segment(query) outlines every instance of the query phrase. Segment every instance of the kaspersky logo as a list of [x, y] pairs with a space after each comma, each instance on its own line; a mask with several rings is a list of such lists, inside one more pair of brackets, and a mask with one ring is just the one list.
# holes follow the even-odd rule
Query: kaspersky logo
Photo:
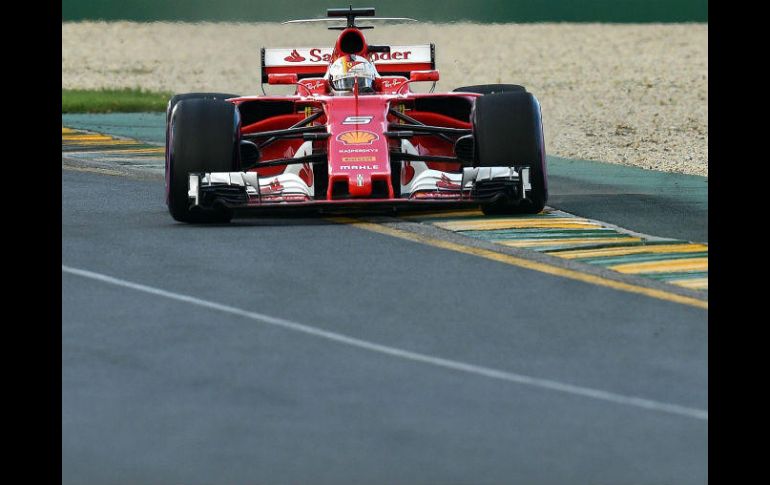
[[285, 57], [284, 60], [288, 62], [302, 62], [306, 60], [303, 56], [300, 55], [296, 49], [294, 49], [289, 56]]

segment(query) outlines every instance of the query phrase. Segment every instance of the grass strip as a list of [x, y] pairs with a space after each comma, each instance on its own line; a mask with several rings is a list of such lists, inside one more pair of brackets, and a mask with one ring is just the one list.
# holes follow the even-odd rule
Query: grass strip
[[126, 88], [124, 89], [112, 89], [88, 90], [62, 89], [62, 113], [101, 113], [124, 112], [164, 112], [167, 104], [173, 94], [169, 92], [156, 92], [146, 91], [134, 88]]

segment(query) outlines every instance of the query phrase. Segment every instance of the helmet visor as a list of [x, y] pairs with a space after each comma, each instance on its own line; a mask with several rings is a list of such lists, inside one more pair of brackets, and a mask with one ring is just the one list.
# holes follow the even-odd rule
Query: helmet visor
[[364, 89], [372, 89], [373, 85], [373, 80], [365, 77], [359, 77], [351, 76], [331, 81], [332, 85], [335, 90], [342, 91], [352, 91], [357, 81], [359, 90]]

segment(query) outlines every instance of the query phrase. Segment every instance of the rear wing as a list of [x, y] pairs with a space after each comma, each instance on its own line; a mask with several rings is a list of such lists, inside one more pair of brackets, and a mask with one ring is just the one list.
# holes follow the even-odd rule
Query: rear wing
[[[268, 74], [295, 73], [299, 79], [311, 77], [321, 77], [326, 73], [332, 53], [332, 48], [304, 47], [300, 48], [261, 48], [261, 83], [268, 83]], [[378, 72], [382, 75], [409, 77], [410, 71], [435, 69], [435, 47], [433, 43], [421, 45], [390, 45], [390, 52], [373, 52], [369, 55]]]

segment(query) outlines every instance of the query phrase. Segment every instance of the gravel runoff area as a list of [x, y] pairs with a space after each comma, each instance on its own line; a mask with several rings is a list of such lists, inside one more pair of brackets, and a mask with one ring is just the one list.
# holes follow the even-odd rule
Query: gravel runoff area
[[[365, 32], [370, 43], [436, 43], [437, 67], [442, 75], [435, 91], [448, 91], [459, 86], [490, 83], [524, 84], [541, 101], [548, 154], [557, 156], [601, 161], [666, 171], [708, 176], [708, 24], [576, 24], [564, 23], [487, 25], [470, 23], [426, 24], [380, 26]], [[268, 23], [194, 23], [68, 22], [62, 23], [62, 87], [91, 89], [130, 87], [178, 92], [213, 91], [259, 94], [259, 49], [263, 46], [280, 47], [331, 46], [337, 33], [318, 26], [283, 25]], [[286, 86], [266, 86], [267, 92], [284, 93]], [[424, 85], [414, 91], [426, 91]]]

